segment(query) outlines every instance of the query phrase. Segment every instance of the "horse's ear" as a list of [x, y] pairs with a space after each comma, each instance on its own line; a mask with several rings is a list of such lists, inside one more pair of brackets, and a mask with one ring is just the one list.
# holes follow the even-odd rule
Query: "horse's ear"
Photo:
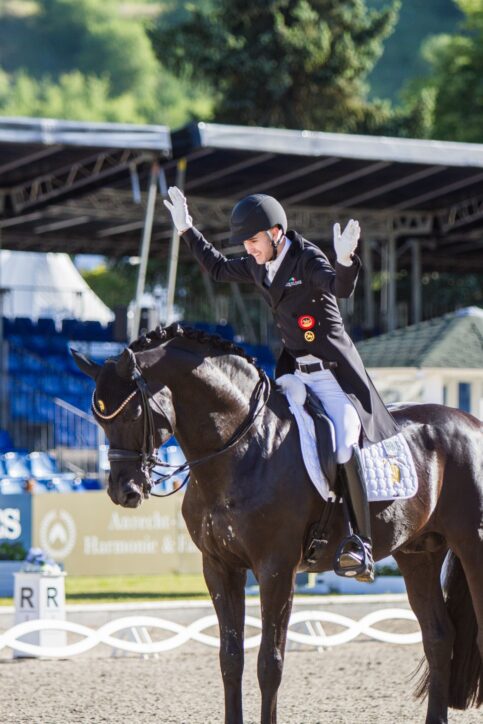
[[84, 355], [71, 348], [70, 351], [77, 365], [81, 371], [90, 377], [95, 381], [99, 373], [102, 368], [102, 366], [94, 362]]
[[121, 378], [129, 380], [133, 378], [133, 374], [136, 366], [136, 359], [134, 354], [130, 348], [125, 348], [123, 352], [119, 358], [116, 363], [116, 372]]

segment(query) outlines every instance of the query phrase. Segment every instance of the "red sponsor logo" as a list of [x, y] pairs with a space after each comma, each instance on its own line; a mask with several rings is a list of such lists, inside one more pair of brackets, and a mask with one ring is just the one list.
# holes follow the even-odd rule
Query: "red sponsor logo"
[[308, 330], [312, 329], [315, 325], [316, 321], [314, 317], [308, 314], [303, 314], [298, 318], [297, 322], [299, 327], [303, 330]]

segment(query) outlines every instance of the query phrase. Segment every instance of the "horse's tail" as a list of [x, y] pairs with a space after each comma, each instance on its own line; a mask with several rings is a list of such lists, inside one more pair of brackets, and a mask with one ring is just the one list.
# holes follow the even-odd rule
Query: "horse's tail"
[[[451, 663], [449, 697], [449, 707], [463, 710], [472, 706], [479, 707], [483, 702], [483, 668], [481, 656], [477, 643], [478, 625], [466, 577], [459, 558], [450, 550], [446, 563], [446, 571], [444, 581], [445, 596], [447, 609], [455, 630], [455, 636]], [[419, 682], [416, 693], [416, 697], [424, 697], [428, 694], [429, 678], [429, 673], [427, 669], [423, 674]]]

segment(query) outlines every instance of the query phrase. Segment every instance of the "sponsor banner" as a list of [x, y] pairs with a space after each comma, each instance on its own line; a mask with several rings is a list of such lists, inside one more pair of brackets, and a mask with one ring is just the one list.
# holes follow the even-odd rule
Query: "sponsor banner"
[[146, 500], [138, 509], [127, 509], [113, 504], [103, 490], [83, 493], [52, 494], [35, 496], [33, 503], [33, 518], [34, 544], [42, 549], [58, 562], [63, 564], [66, 572], [75, 575], [157, 574], [174, 572], [191, 573], [201, 572], [201, 554], [192, 542], [181, 514], [182, 495], [176, 495], [161, 501], [154, 499]]
[[12, 495], [0, 495], [0, 542], [16, 543], [21, 542], [27, 552], [31, 546], [32, 534], [32, 496], [27, 494], [14, 494]]

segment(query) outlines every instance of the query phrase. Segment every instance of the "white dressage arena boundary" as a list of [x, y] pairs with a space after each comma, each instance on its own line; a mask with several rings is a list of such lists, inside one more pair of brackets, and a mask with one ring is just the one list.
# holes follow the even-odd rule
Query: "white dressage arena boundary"
[[[28, 621], [14, 626], [0, 635], [0, 652], [7, 647], [31, 657], [66, 658], [84, 653], [100, 644], [108, 645], [116, 652], [122, 651], [146, 656], [168, 651], [192, 641], [219, 648], [219, 637], [204, 632], [218, 625], [216, 615], [210, 614], [185, 625], [154, 616], [135, 615], [114, 619], [96, 629], [69, 621], [43, 619]], [[385, 621], [398, 620], [417, 621], [411, 610], [400, 608], [386, 608], [369, 613], [358, 620], [337, 613], [324, 610], [302, 610], [292, 613], [286, 641], [320, 649], [344, 644], [362, 634], [381, 642], [396, 644], [414, 644], [422, 642], [420, 629], [412, 633], [395, 633], [376, 628], [375, 624]], [[63, 646], [43, 646], [19, 640], [28, 634], [47, 630], [61, 630], [83, 637], [80, 641]], [[244, 622], [248, 628], [262, 629], [262, 623], [259, 617], [247, 615]], [[261, 633], [245, 638], [245, 649], [258, 647], [261, 640]], [[148, 631], [155, 629], [171, 633], [170, 637], [153, 641]], [[326, 635], [322, 623], [336, 624], [344, 630]], [[126, 631], [136, 640], [130, 641], [115, 635]], [[293, 628], [304, 624], [306, 632]]]

